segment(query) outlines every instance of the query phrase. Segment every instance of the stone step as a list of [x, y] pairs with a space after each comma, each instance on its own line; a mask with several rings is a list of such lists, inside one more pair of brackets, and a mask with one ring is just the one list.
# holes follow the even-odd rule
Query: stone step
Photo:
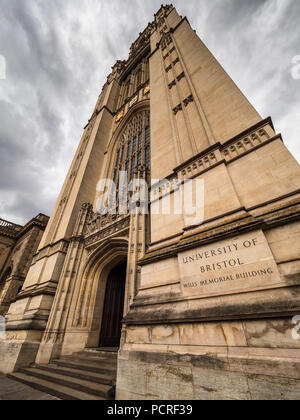
[[94, 356], [93, 354], [89, 355], [82, 353], [77, 353], [79, 354], [74, 354], [71, 356], [67, 357], [69, 361], [70, 360], [74, 360], [77, 361], [82, 360], [82, 361], [99, 363], [107, 364], [117, 366], [117, 358], [108, 357], [104, 356]]
[[117, 361], [105, 360], [104, 360], [97, 358], [84, 358], [84, 356], [78, 356], [72, 355], [74, 356], [65, 356], [59, 359], [55, 360], [55, 362], [60, 361], [66, 361], [71, 362], [75, 364], [81, 365], [83, 365], [81, 364], [94, 366], [95, 368], [100, 367], [106, 367], [110, 370], [117, 370]]
[[98, 352], [111, 353], [116, 353], [116, 355], [119, 351], [119, 348], [105, 348], [101, 347], [103, 348], [86, 348], [83, 350], [81, 351], [88, 352], [93, 352], [100, 353]]
[[118, 352], [97, 351], [80, 351], [82, 352], [75, 353], [71, 356], [83, 356], [87, 358], [97, 358], [105, 360], [117, 360], [118, 358]]
[[53, 364], [48, 365], [37, 365], [38, 368], [43, 370], [62, 375], [73, 377], [80, 379], [111, 386], [115, 384], [115, 374], [106, 375], [97, 373], [64, 367]]
[[93, 350], [99, 351], [112, 352], [117, 352], [119, 351], [119, 347], [99, 347], [101, 348], [91, 349], [88, 348], [84, 350], [88, 351]]
[[107, 375], [111, 375], [116, 376], [116, 369], [117, 371], [116, 365], [114, 365], [106, 363], [101, 363], [93, 361], [86, 361], [75, 359], [63, 358], [58, 360], [54, 360], [52, 363], [57, 365], [59, 366], [86, 371], [102, 374]]
[[14, 373], [7, 375], [9, 378], [17, 381], [27, 385], [33, 388], [63, 400], [106, 400], [106, 398], [87, 393], [51, 382], [22, 373]]
[[21, 369], [19, 373], [26, 375], [30, 377], [34, 377], [43, 380], [69, 388], [77, 390], [84, 393], [94, 395], [101, 398], [105, 399], [109, 399], [108, 392], [111, 388], [111, 386], [97, 383], [86, 380], [55, 373], [55, 372], [46, 371], [37, 367], [33, 368], [27, 368]]

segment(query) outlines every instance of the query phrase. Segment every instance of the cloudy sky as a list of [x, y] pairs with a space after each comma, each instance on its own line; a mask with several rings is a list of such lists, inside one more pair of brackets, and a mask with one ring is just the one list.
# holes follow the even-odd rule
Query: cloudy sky
[[[0, 80], [0, 217], [22, 224], [40, 212], [50, 214], [81, 136], [83, 128], [90, 116], [101, 88], [115, 60], [127, 58], [129, 47], [160, 7], [161, 0], [0, 0], [0, 56], [5, 57], [7, 67], [5, 80]], [[300, 0], [173, 0], [174, 4], [182, 15], [186, 15], [198, 34], [241, 88], [263, 117], [272, 115], [277, 131], [283, 133], [286, 145], [300, 161], [300, 120], [299, 99], [300, 81], [292, 77], [292, 58], [300, 54]]]

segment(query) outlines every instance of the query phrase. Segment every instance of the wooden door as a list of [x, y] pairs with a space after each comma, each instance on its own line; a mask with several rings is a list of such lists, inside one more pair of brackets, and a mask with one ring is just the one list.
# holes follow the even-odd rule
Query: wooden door
[[100, 341], [100, 347], [120, 347], [121, 332], [122, 326], [121, 322], [123, 317], [125, 291], [126, 275], [126, 270], [127, 264], [123, 263], [113, 269], [110, 273], [108, 277], [105, 296]]

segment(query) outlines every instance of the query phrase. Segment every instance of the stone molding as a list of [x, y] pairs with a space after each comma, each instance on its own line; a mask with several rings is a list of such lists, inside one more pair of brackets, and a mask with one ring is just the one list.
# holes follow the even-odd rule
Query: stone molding
[[[140, 325], [186, 323], [189, 322], [226, 321], [244, 319], [255, 319], [269, 317], [291, 317], [291, 315], [299, 313], [300, 305], [300, 301], [299, 286], [294, 286], [283, 292], [283, 288], [272, 289], [272, 293], [268, 290], [250, 292], [237, 295], [222, 296], [222, 307], [218, 298], [200, 299], [206, 304], [202, 305], [193, 305], [196, 309], [189, 309], [189, 305], [183, 299], [181, 295], [176, 297], [164, 295], [159, 297], [154, 296], [147, 299], [137, 298], [131, 306], [131, 310], [124, 319], [123, 323], [127, 325]], [[199, 298], [194, 298], [193, 301], [199, 301]], [[173, 309], [176, 302], [176, 313]], [[157, 309], [159, 304], [159, 312]]]
[[[271, 126], [273, 130], [273, 124], [271, 118], [267, 118], [246, 131], [222, 144], [220, 142], [213, 145], [187, 161], [176, 167], [173, 171], [166, 179], [170, 181], [170, 194], [179, 188], [183, 181], [188, 179], [192, 179], [200, 176], [206, 172], [221, 164], [227, 165], [236, 160], [241, 158], [247, 154], [252, 152], [269, 143], [282, 138], [280, 134], [272, 136], [268, 133], [266, 127]], [[151, 201], [152, 203], [164, 197], [169, 191], [166, 192], [166, 186], [163, 181], [162, 183], [153, 185], [151, 191]], [[175, 116], [182, 108], [181, 104], [173, 110]]]
[[52, 244], [50, 244], [43, 248], [38, 251], [34, 258], [33, 263], [35, 263], [41, 259], [46, 257], [50, 257], [56, 253], [62, 253], [66, 255], [69, 244], [70, 241], [66, 239], [61, 239], [61, 240]]
[[270, 124], [270, 119], [263, 120], [259, 125], [249, 128], [249, 130], [230, 140], [223, 144], [219, 143], [212, 147], [210, 152], [203, 152], [192, 159], [188, 163], [184, 163], [174, 170], [178, 175], [181, 178], [185, 179], [194, 177], [199, 175], [218, 162], [224, 162], [229, 163], [237, 159], [238, 159], [270, 142], [278, 139], [282, 140], [281, 135], [270, 136], [265, 128]]
[[[296, 198], [285, 204], [274, 205], [273, 210], [267, 210], [264, 214], [254, 217], [244, 209], [238, 216], [233, 216], [225, 221], [221, 219], [225, 215], [220, 215], [220, 221], [209, 227], [203, 227], [199, 226], [198, 232], [189, 235], [185, 234], [178, 237], [177, 241], [169, 243], [168, 245], [149, 250], [146, 254], [144, 258], [138, 261], [138, 265], [142, 266], [150, 264], [154, 262], [176, 256], [180, 252], [220, 240], [243, 233], [257, 229], [265, 230], [288, 223], [300, 220], [300, 198]], [[237, 209], [237, 212], [241, 212], [241, 209]], [[279, 196], [278, 201], [281, 201]]]
[[21, 300], [28, 297], [31, 298], [35, 296], [45, 295], [54, 296], [56, 291], [57, 285], [58, 284], [53, 282], [49, 281], [45, 283], [47, 284], [42, 284], [34, 287], [34, 288], [27, 289], [19, 293], [16, 298], [16, 301]]

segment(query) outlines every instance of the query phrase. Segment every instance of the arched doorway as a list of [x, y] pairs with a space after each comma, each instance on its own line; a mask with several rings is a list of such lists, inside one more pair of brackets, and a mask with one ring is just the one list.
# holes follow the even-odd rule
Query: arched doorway
[[125, 292], [127, 261], [126, 261], [119, 264], [114, 268], [113, 268], [108, 276], [107, 280], [104, 305], [103, 310], [102, 323], [99, 347], [119, 347], [120, 343], [122, 326], [121, 322], [123, 317]]

